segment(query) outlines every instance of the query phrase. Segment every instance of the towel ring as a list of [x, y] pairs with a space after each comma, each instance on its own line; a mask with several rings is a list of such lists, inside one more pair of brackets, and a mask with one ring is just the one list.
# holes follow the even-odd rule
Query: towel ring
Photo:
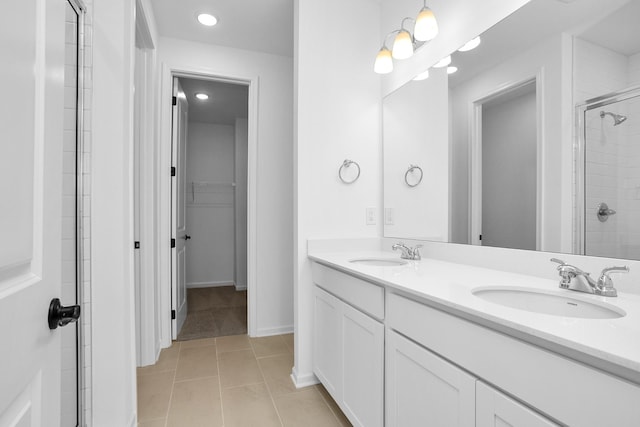
[[[420, 166], [414, 165], [410, 165], [408, 169], [405, 174], [405, 180], [406, 184], [410, 187], [415, 187], [420, 184], [423, 178], [423, 171]], [[412, 174], [417, 169], [420, 173], [419, 179], [415, 183], [411, 184], [409, 181], [409, 174]]]
[[[359, 177], [361, 172], [359, 164], [357, 162], [347, 159], [346, 158], [341, 166], [340, 166], [338, 175], [341, 181], [346, 184], [351, 184], [355, 182]], [[343, 170], [346, 168], [350, 167], [353, 163], [357, 168], [357, 173], [356, 177], [351, 180], [346, 180], [343, 176]]]

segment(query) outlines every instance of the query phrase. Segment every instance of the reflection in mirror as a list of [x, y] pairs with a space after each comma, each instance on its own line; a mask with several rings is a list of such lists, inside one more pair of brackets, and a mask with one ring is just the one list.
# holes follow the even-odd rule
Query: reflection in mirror
[[449, 241], [449, 171], [448, 110], [441, 105], [447, 105], [447, 74], [443, 68], [431, 71], [429, 79], [411, 82], [385, 98], [383, 105], [383, 117], [384, 163], [385, 175], [384, 184], [385, 204], [384, 219], [386, 236], [404, 238], [418, 238], [426, 240]]
[[[441, 69], [430, 68], [430, 77], [422, 82], [412, 81], [383, 99], [385, 237], [423, 238], [469, 244], [640, 259], [640, 224], [632, 219], [640, 212], [640, 170], [640, 145], [630, 143], [640, 135], [640, 91], [640, 28], [635, 21], [640, 14], [640, 0], [584, 0], [568, 3], [555, 0], [533, 0], [480, 36], [481, 44], [471, 50], [452, 52], [450, 66], [458, 71], [437, 81]], [[410, 164], [428, 164], [436, 163], [441, 170], [425, 168], [425, 178], [417, 191], [409, 191], [398, 182]], [[432, 199], [436, 187], [446, 188], [447, 198]], [[439, 120], [448, 120], [444, 137]], [[446, 210], [446, 222], [439, 217]], [[450, 171], [446, 180], [442, 169]]]

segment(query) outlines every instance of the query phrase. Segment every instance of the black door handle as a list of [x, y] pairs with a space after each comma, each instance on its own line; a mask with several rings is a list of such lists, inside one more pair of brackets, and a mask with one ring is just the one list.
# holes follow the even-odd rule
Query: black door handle
[[184, 240], [190, 240], [191, 238], [191, 236], [189, 235], [185, 235], [184, 238]]
[[53, 298], [50, 304], [48, 315], [48, 324], [50, 329], [53, 330], [60, 326], [65, 326], [71, 322], [75, 322], [79, 319], [81, 308], [79, 305], [63, 306], [58, 298]]

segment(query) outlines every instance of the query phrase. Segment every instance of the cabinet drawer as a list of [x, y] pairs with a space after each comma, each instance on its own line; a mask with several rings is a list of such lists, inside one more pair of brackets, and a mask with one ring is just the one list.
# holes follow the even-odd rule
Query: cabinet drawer
[[328, 267], [312, 262], [312, 276], [315, 284], [353, 306], [370, 315], [380, 320], [384, 319], [384, 287], [365, 281]]
[[640, 387], [619, 378], [547, 350], [495, 331], [396, 294], [388, 294], [387, 299], [387, 326], [401, 333], [487, 382], [533, 407], [550, 418], [566, 425], [585, 427], [620, 426], [640, 426]]

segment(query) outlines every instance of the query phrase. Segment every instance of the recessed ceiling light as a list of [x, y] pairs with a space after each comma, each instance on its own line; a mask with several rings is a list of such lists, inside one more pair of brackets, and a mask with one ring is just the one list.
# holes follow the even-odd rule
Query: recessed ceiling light
[[216, 25], [218, 21], [216, 17], [210, 14], [202, 13], [197, 16], [198, 21], [203, 25], [208, 26], [212, 26]]
[[436, 68], [440, 68], [448, 66], [451, 62], [451, 56], [447, 56], [438, 62], [433, 66]]
[[461, 52], [464, 52], [469, 51], [478, 47], [481, 42], [480, 36], [478, 36], [468, 42], [459, 49], [457, 49]]
[[412, 79], [415, 81], [419, 81], [427, 79], [429, 76], [429, 70], [427, 70], [417, 75]]
[[207, 100], [209, 99], [209, 95], [204, 93], [196, 93], [195, 96], [197, 99], [202, 100]]
[[447, 74], [452, 74], [458, 71], [458, 68], [454, 66], [450, 66], [448, 67], [447, 68]]

